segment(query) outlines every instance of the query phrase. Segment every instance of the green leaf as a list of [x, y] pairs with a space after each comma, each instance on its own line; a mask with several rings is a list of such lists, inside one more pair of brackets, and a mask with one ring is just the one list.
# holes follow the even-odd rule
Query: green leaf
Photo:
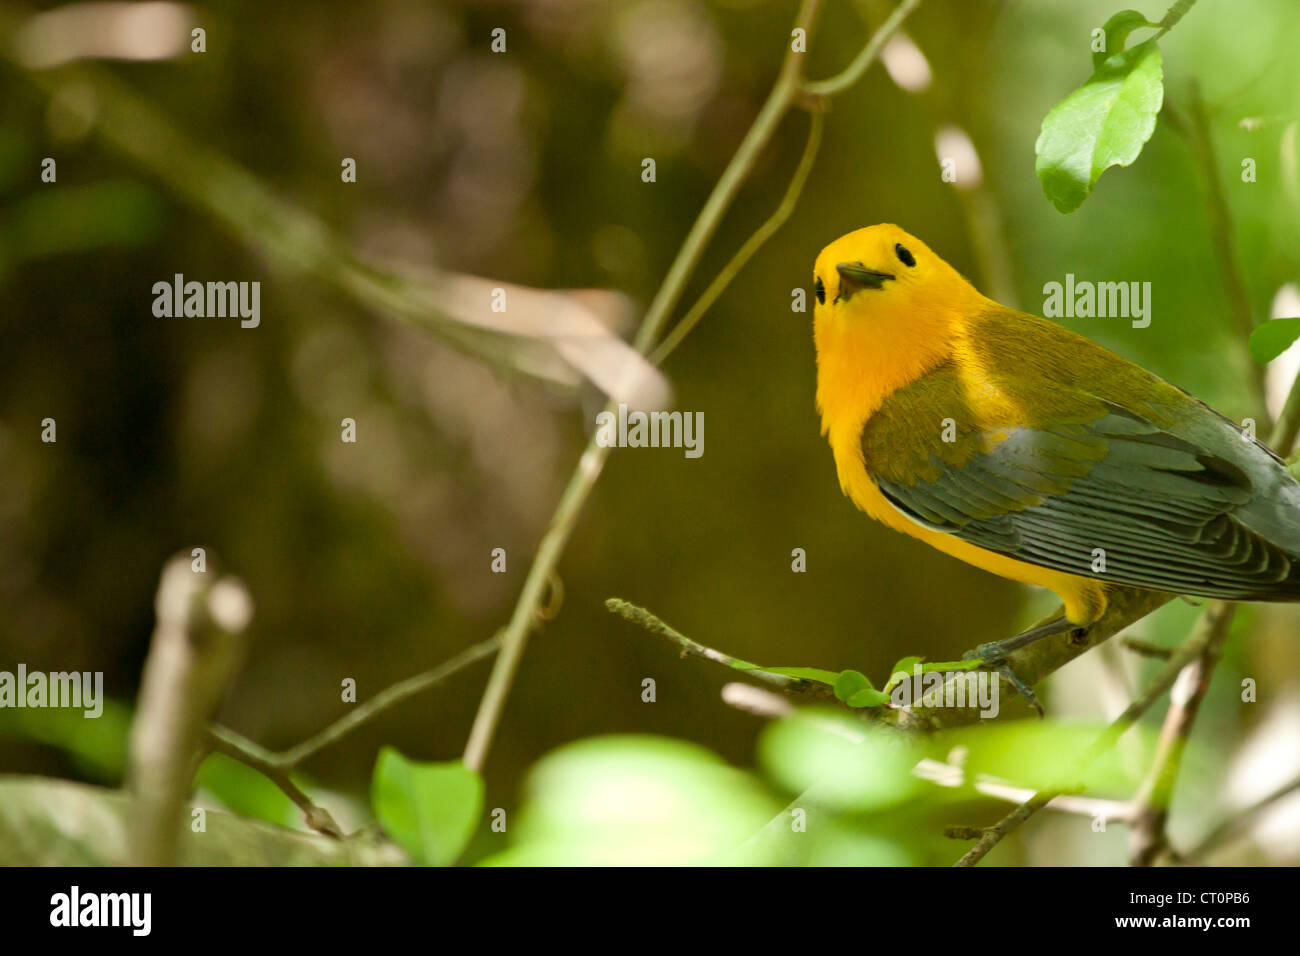
[[371, 795], [375, 813], [385, 832], [420, 862], [427, 865], [448, 865], [459, 857], [475, 830], [482, 810], [484, 787], [482, 779], [459, 761], [440, 763], [425, 763], [409, 760], [390, 746], [381, 750], [373, 775]]
[[835, 680], [833, 684], [834, 693], [839, 700], [854, 708], [878, 706], [890, 700], [888, 695], [876, 689], [869, 679], [857, 670], [845, 670]]
[[781, 675], [793, 678], [833, 685], [840, 676], [840, 673], [813, 667], [785, 666], [764, 667], [756, 665], [749, 665], [740, 669], [745, 670], [753, 670]]
[[[209, 792], [228, 808], [241, 816], [262, 820], [293, 829], [302, 825], [303, 814], [276, 784], [255, 770], [221, 753], [212, 753], [200, 764], [195, 776], [195, 783]], [[298, 778], [294, 782], [301, 786], [303, 782]]]
[[890, 694], [872, 688], [868, 688], [857, 692], [845, 700], [846, 705], [855, 708], [878, 707], [890, 701]]
[[1300, 317], [1276, 319], [1263, 323], [1252, 332], [1249, 341], [1249, 350], [1251, 355], [1257, 362], [1264, 363], [1270, 362], [1289, 348], [1300, 336]]
[[128, 705], [112, 699], [103, 699], [100, 716], [87, 719], [84, 710], [55, 708], [36, 709], [0, 707], [0, 739], [10, 736], [36, 741], [63, 750], [80, 773], [97, 782], [117, 784], [121, 781], [126, 765], [128, 735], [133, 713]]
[[868, 689], [873, 687], [872, 683], [865, 675], [858, 671], [849, 669], [840, 673], [833, 683], [834, 694], [840, 701], [846, 701], [854, 694], [864, 689]]
[[1106, 60], [1122, 51], [1130, 33], [1139, 28], [1159, 26], [1149, 21], [1141, 12], [1134, 10], [1126, 10], [1115, 14], [1103, 25], [1105, 44], [1105, 51], [1093, 51], [1092, 56], [1094, 70], [1098, 69]]
[[750, 858], [746, 843], [782, 809], [757, 776], [731, 766], [715, 754], [693, 743], [657, 737], [626, 735], [583, 739], [544, 756], [527, 774], [522, 804], [508, 828], [511, 847], [484, 860], [486, 865], [575, 866], [722, 864], [765, 862]]
[[808, 798], [835, 807], [864, 811], [902, 802], [923, 786], [911, 771], [920, 757], [912, 741], [863, 724], [845, 713], [808, 708], [768, 724], [759, 741], [759, 763], [781, 788], [799, 794], [815, 786], [815, 794]]
[[1163, 103], [1163, 79], [1161, 55], [1153, 39], [1106, 59], [1087, 82], [1053, 107], [1045, 118], [1035, 147], [1037, 156], [1036, 170], [1045, 195], [1063, 214], [1075, 211], [1088, 196], [1105, 170], [1114, 165], [1126, 166], [1134, 162], [1154, 131], [1157, 115]]
[[979, 669], [983, 664], [982, 659], [967, 659], [959, 661], [939, 662], [926, 663], [922, 665], [922, 673], [953, 671], [965, 671]]
[[890, 670], [890, 676], [882, 691], [887, 694], [902, 680], [912, 676], [914, 668], [924, 660], [922, 656], [907, 656], [897, 661]]
[[[1084, 766], [1082, 760], [1106, 728], [1103, 724], [1033, 719], [940, 731], [927, 740], [933, 759], [945, 761], [954, 748], [964, 748], [963, 772], [967, 783], [972, 784], [983, 775], [1031, 789], [1072, 789], [1081, 784], [1098, 796], [1130, 793], [1139, 780], [1143, 763], [1137, 758], [1129, 765], [1121, 751], [1111, 748]], [[1158, 733], [1144, 724], [1132, 729], [1138, 747], [1148, 754]]]

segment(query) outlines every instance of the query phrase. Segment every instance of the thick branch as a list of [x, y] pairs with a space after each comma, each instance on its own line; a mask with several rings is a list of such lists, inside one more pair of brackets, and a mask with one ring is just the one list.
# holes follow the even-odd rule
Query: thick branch
[[170, 865], [174, 860], [203, 730], [237, 668], [242, 650], [241, 636], [251, 616], [251, 600], [240, 581], [227, 577], [210, 584], [215, 572], [195, 572], [188, 555], [174, 557], [163, 570], [155, 604], [157, 623], [146, 662], [137, 710], [131, 727], [128, 787], [134, 798], [129, 840], [131, 860], [137, 865]]

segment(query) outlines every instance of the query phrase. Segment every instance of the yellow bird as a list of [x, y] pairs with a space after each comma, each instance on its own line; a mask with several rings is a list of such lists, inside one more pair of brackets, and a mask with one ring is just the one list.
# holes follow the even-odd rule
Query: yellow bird
[[1108, 589], [1116, 585], [1231, 600], [1300, 601], [1300, 487], [1277, 456], [1230, 421], [1175, 386], [1055, 323], [1011, 309], [985, 297], [924, 243], [891, 223], [850, 232], [821, 250], [814, 268], [817, 404], [845, 494], [872, 518], [979, 568], [1054, 591], [1064, 603], [1064, 617], [978, 650], [994, 666], [1011, 651], [1040, 638], [1093, 624], [1106, 610]]

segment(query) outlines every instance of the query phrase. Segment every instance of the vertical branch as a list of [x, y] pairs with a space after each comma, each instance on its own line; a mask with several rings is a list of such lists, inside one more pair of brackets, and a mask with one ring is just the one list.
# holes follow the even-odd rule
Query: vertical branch
[[[536, 622], [536, 611], [580, 513], [603, 468], [610, 449], [599, 445], [593, 432], [538, 548], [511, 618], [502, 635], [500, 649], [472, 727], [462, 760], [470, 769], [481, 770], [529, 637]], [[786, 53], [776, 84], [700, 212], [649, 307], [634, 343], [638, 353], [648, 354], [668, 320], [707, 245], [757, 159], [800, 89], [800, 55], [791, 48]], [[795, 25], [809, 33], [818, 7], [818, 0], [803, 0]]]
[[1162, 728], [1151, 770], [1134, 798], [1135, 810], [1130, 833], [1130, 863], [1135, 866], [1150, 866], [1168, 847], [1166, 828], [1171, 798], [1191, 731], [1228, 635], [1236, 606], [1229, 602], [1214, 601], [1198, 620], [1197, 629], [1203, 633], [1204, 650], [1182, 670], [1171, 692], [1170, 707]]
[[[1203, 648], [1179, 676], [1163, 726], [1153, 764], [1134, 799], [1135, 813], [1130, 838], [1130, 861], [1133, 865], [1152, 866], [1162, 854], [1170, 851], [1166, 829], [1170, 803], [1185, 748], [1229, 632], [1236, 606], [1215, 600], [1198, 619], [1193, 641], [1200, 637]], [[1217, 258], [1243, 349], [1255, 325], [1244, 281], [1234, 249], [1231, 214], [1222, 189], [1206, 106], [1198, 85], [1193, 85], [1190, 101], [1190, 120], [1186, 125], [1187, 135], [1203, 171], [1208, 195], [1211, 232]], [[1300, 423], [1300, 381], [1298, 377], [1274, 426], [1268, 444], [1285, 456], [1294, 442]], [[1248, 359], [1253, 375], [1254, 392], [1252, 403], [1264, 408], [1264, 366]]]
[[145, 667], [137, 711], [131, 729], [127, 787], [133, 797], [128, 828], [128, 853], [132, 865], [173, 865], [204, 727], [238, 667], [243, 644], [241, 637], [252, 615], [252, 601], [242, 583], [228, 576], [209, 585], [210, 573], [192, 571], [189, 557], [181, 555], [170, 560], [163, 570], [155, 603], [157, 621]]
[[1232, 216], [1224, 191], [1210, 128], [1209, 114], [1198, 84], [1193, 81], [1189, 103], [1188, 121], [1179, 127], [1185, 129], [1189, 143], [1205, 182], [1211, 240], [1224, 285], [1241, 352], [1249, 366], [1253, 385], [1252, 403], [1259, 406], [1256, 411], [1262, 410], [1264, 390], [1264, 367], [1250, 359], [1245, 346], [1255, 326], [1244, 278], [1234, 250]]
[[[657, 342], [713, 234], [786, 113], [801, 99], [831, 96], [853, 84], [873, 62], [883, 45], [921, 0], [904, 0], [845, 71], [821, 83], [806, 83], [802, 70], [803, 54], [790, 47], [786, 52], [776, 83], [693, 224], [648, 309], [634, 343], [639, 354], [647, 355]], [[537, 610], [582, 509], [603, 468], [611, 449], [599, 445], [593, 432], [538, 548], [510, 620], [502, 633], [501, 646], [472, 727], [463, 758], [467, 767], [481, 771], [528, 639], [538, 620]], [[802, 0], [794, 26], [810, 36], [820, 0]]]

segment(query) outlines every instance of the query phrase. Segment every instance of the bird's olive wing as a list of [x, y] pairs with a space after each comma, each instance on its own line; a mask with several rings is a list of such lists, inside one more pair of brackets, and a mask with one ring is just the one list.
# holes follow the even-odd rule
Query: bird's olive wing
[[956, 391], [933, 381], [909, 398], [898, 393], [867, 422], [862, 435], [863, 460], [885, 498], [911, 519], [981, 547], [1032, 564], [1121, 584], [1207, 597], [1300, 600], [1300, 557], [1288, 546], [1296, 533], [1272, 534], [1256, 499], [1277, 492], [1278, 482], [1291, 482], [1261, 448], [1249, 449], [1228, 423], [1204, 421], [1189, 429], [1158, 426], [1139, 414], [1082, 393], [1063, 415], [1076, 420], [1026, 427], [989, 427], [971, 415], [967, 421], [952, 400]]

